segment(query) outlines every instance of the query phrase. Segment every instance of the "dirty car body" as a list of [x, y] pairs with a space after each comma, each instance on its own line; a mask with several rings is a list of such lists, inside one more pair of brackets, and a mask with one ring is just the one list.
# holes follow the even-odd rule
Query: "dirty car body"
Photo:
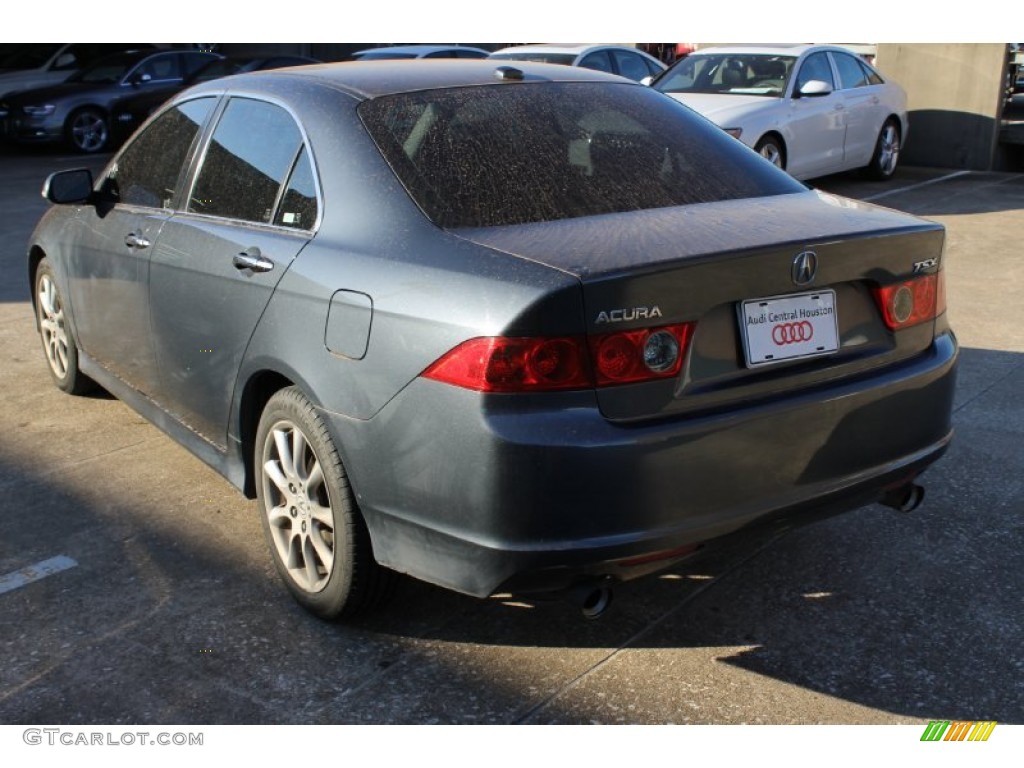
[[355, 63], [235, 76], [184, 91], [149, 120], [94, 182], [85, 170], [52, 176], [45, 192], [54, 203], [33, 234], [28, 262], [39, 327], [55, 382], [70, 392], [95, 379], [258, 500], [272, 554], [292, 595], [322, 617], [346, 614], [372, 605], [389, 568], [471, 595], [560, 590], [602, 579], [634, 577], [665, 566], [703, 543], [769, 519], [830, 515], [900, 494], [944, 451], [950, 439], [957, 346], [944, 312], [942, 226], [808, 189], [667, 96], [617, 77], [577, 68], [486, 62]]

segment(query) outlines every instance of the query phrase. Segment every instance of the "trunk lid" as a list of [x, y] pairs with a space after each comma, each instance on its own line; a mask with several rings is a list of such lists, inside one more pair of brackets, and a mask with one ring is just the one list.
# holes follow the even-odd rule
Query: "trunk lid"
[[[797, 194], [718, 202], [523, 225], [455, 230], [456, 234], [473, 242], [573, 274], [582, 282], [587, 335], [688, 322], [697, 324], [680, 376], [673, 379], [601, 388], [597, 393], [603, 415], [614, 420], [640, 419], [751, 402], [846, 378], [909, 358], [930, 347], [934, 334], [934, 322], [894, 332], [886, 327], [871, 288], [907, 279], [926, 262], [926, 272], [939, 270], [944, 240], [943, 226], [898, 212], [815, 191]], [[833, 291], [839, 350], [828, 355], [752, 367], [747, 362], [740, 307], [747, 300], [809, 293]], [[801, 287], [793, 282], [794, 259], [807, 250], [817, 254], [816, 279]]]

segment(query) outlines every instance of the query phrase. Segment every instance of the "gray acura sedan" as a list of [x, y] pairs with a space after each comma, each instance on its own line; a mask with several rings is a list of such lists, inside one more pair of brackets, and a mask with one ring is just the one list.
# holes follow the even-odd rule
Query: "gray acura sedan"
[[317, 616], [352, 615], [380, 600], [394, 570], [468, 594], [574, 592], [588, 616], [604, 611], [610, 583], [664, 569], [702, 544], [766, 521], [815, 519], [875, 502], [909, 510], [922, 498], [916, 477], [942, 454], [950, 441], [957, 344], [947, 322], [943, 276], [944, 229], [936, 224], [808, 189], [670, 97], [614, 75], [554, 65], [484, 61], [346, 63], [233, 76], [185, 90], [148, 120], [95, 180], [87, 169], [54, 173], [43, 189], [52, 206], [31, 236], [27, 266], [43, 348], [56, 386], [75, 394], [100, 383], [255, 498], [275, 565], [292, 594]]

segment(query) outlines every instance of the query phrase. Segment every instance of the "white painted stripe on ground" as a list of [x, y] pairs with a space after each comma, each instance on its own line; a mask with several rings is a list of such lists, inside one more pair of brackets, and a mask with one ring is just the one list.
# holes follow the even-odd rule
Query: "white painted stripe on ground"
[[863, 198], [864, 201], [870, 202], [890, 196], [906, 192], [966, 175], [972, 172], [968, 170], [961, 170], [933, 179], [925, 181], [905, 187], [889, 190], [870, 196]]
[[39, 562], [8, 574], [0, 576], [0, 594], [16, 589], [54, 574], [76, 567], [78, 563], [69, 557], [60, 555], [44, 561]]

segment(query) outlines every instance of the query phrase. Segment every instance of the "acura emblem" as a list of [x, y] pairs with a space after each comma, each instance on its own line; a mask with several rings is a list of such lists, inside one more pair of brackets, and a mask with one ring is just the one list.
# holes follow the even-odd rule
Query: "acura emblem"
[[793, 283], [798, 286], [803, 286], [808, 285], [814, 281], [818, 264], [818, 259], [816, 253], [812, 251], [805, 251], [798, 254], [794, 259], [792, 265], [791, 275]]

